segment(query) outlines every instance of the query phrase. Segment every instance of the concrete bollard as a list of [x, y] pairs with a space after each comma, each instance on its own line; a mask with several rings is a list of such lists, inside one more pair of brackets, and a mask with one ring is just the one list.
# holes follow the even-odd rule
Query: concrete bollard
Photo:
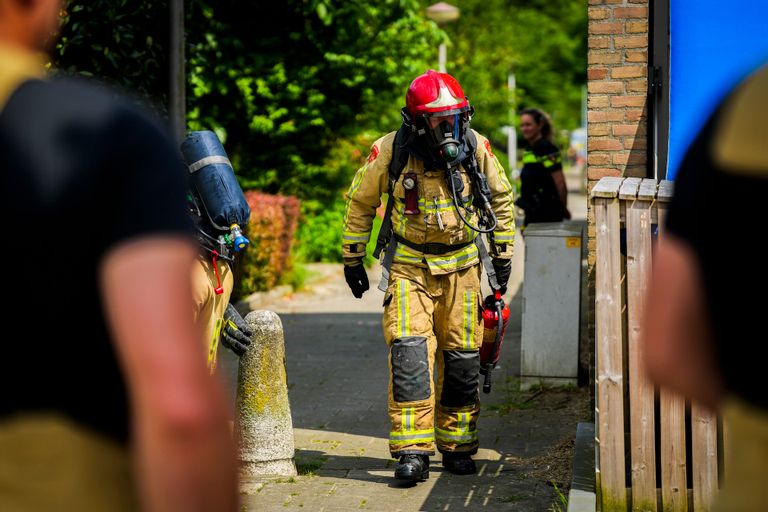
[[292, 476], [297, 474], [293, 460], [294, 454], [294, 442], [291, 415], [287, 389], [284, 340], [282, 324], [277, 314], [271, 311], [261, 310], [251, 312], [244, 318], [254, 332], [251, 347], [240, 359], [237, 393], [237, 428], [239, 443], [240, 473], [243, 483], [247, 485], [248, 477], [267, 475]]

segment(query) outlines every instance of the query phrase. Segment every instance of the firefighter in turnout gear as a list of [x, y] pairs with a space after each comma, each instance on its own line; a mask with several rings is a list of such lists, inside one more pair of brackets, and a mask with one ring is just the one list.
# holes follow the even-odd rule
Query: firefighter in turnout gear
[[[371, 233], [373, 219], [383, 194], [388, 194], [388, 204], [375, 255], [387, 246], [382, 262], [384, 276], [379, 288], [385, 291], [383, 326], [385, 340], [390, 350], [389, 363], [390, 372], [388, 410], [391, 423], [389, 441], [391, 455], [399, 460], [395, 470], [395, 478], [418, 481], [428, 478], [429, 458], [437, 445], [447, 470], [459, 475], [477, 472], [471, 456], [477, 451], [479, 349], [482, 341], [481, 259], [493, 287], [504, 293], [510, 272], [514, 238], [514, 219], [510, 184], [487, 139], [469, 128], [473, 110], [457, 81], [449, 75], [430, 70], [415, 79], [407, 91], [402, 128], [375, 141], [365, 165], [358, 170], [349, 189], [343, 226], [343, 251], [345, 276], [354, 295], [359, 298], [370, 287], [362, 262]], [[490, 243], [490, 255], [479, 233], [486, 233]], [[431, 374], [437, 361], [437, 379]]]
[[252, 332], [240, 314], [229, 301], [234, 287], [233, 271], [231, 266], [234, 262], [234, 252], [231, 248], [214, 243], [209, 233], [214, 232], [199, 215], [199, 210], [194, 206], [194, 202], [190, 201], [190, 209], [198, 230], [197, 238], [200, 245], [200, 253], [197, 264], [193, 268], [192, 275], [193, 307], [194, 319], [203, 333], [207, 355], [206, 362], [210, 372], [214, 372], [217, 365], [219, 342], [239, 356], [244, 354], [251, 342]]
[[181, 145], [181, 151], [190, 172], [190, 191], [187, 197], [190, 214], [197, 229], [197, 238], [200, 248], [198, 264], [194, 266], [192, 278], [195, 322], [203, 332], [207, 355], [207, 366], [212, 374], [216, 368], [219, 342], [239, 356], [244, 354], [251, 342], [252, 332], [236, 309], [229, 302], [234, 285], [232, 266], [238, 252], [246, 248], [249, 242], [242, 234], [240, 225], [247, 225], [250, 209], [236, 178], [230, 162], [217, 136], [212, 131], [199, 131], [190, 133]]

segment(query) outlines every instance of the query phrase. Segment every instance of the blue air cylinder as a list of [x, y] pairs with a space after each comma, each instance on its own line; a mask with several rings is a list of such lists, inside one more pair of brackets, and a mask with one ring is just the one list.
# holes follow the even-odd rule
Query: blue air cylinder
[[180, 147], [190, 173], [192, 183], [214, 228], [231, 233], [236, 251], [243, 249], [249, 244], [248, 240], [242, 235], [240, 226], [246, 226], [250, 215], [250, 210], [234, 173], [232, 166], [222, 145], [215, 133], [211, 131], [191, 131]]

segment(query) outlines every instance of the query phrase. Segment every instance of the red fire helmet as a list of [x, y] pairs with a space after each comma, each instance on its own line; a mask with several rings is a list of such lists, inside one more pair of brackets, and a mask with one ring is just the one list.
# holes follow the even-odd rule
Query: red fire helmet
[[449, 115], [469, 110], [469, 104], [459, 83], [450, 74], [429, 70], [414, 79], [407, 91], [406, 98], [406, 105], [412, 116], [421, 115], [429, 115], [439, 113], [439, 115]]

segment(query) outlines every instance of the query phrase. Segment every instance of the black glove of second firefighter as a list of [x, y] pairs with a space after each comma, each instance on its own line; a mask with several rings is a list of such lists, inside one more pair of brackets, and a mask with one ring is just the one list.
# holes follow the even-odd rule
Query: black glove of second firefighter
[[511, 272], [511, 260], [507, 259], [493, 259], [492, 263], [496, 274], [496, 279], [500, 288], [501, 295], [504, 295], [507, 290], [507, 286]]
[[365, 291], [369, 290], [369, 282], [365, 268], [361, 260], [356, 264], [349, 265], [345, 263], [344, 268], [345, 279], [353, 294], [357, 298], [361, 298]]
[[224, 323], [221, 334], [221, 343], [239, 356], [242, 356], [247, 350], [250, 344], [253, 333], [237, 310], [229, 303], [224, 313]]

